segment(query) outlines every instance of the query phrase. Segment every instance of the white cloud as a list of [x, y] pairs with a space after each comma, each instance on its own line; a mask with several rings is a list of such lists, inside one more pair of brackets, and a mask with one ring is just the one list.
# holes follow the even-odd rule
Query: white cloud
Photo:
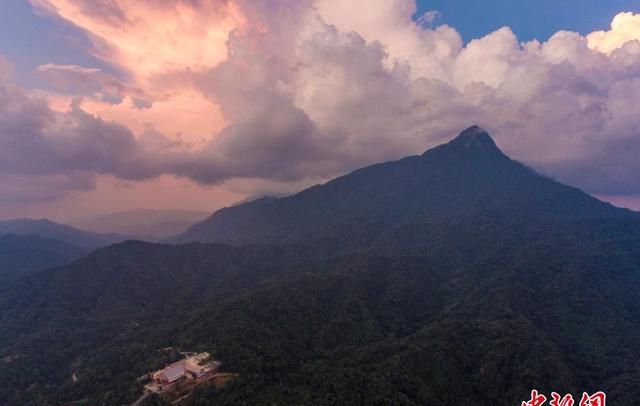
[[624, 12], [617, 15], [612, 22], [610, 31], [597, 31], [592, 33], [587, 36], [588, 43], [590, 48], [609, 54], [622, 47], [630, 41], [640, 41], [640, 14], [635, 14], [631, 12]]

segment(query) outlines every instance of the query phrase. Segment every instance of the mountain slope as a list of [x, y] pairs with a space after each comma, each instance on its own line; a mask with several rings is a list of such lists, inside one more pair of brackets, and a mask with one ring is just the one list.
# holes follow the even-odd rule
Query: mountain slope
[[381, 257], [359, 255], [330, 259], [311, 259], [304, 247], [255, 247], [233, 248], [220, 245], [189, 244], [176, 247], [130, 242], [105, 248], [60, 269], [33, 275], [0, 290], [0, 356], [18, 359], [0, 371], [2, 403], [46, 405], [83, 400], [91, 404], [123, 404], [136, 398], [141, 389], [135, 378], [163, 364], [163, 347], [210, 351], [225, 362], [226, 369], [241, 373], [239, 381], [223, 392], [206, 392], [196, 395], [206, 404], [296, 405], [300, 404], [513, 405], [526, 398], [532, 386], [547, 392], [606, 391], [612, 404], [632, 404], [640, 395], [639, 347], [640, 333], [640, 234], [635, 227], [603, 227], [580, 223], [572, 228], [560, 227], [548, 233], [525, 234], [469, 257], [454, 249], [423, 257]]
[[[222, 391], [202, 390], [186, 404], [253, 405], [514, 405], [528, 398], [531, 388], [573, 394], [605, 390], [611, 405], [634, 405], [640, 398], [640, 225], [638, 214], [603, 203], [582, 192], [540, 176], [502, 154], [485, 132], [473, 127], [454, 140], [419, 156], [367, 168], [285, 199], [264, 199], [221, 211], [189, 232], [246, 246], [193, 243], [173, 246], [132, 241], [103, 248], [73, 263], [45, 272], [34, 273], [0, 286], [0, 359], [8, 366], [0, 369], [0, 404], [44, 406], [66, 404], [113, 405], [131, 403], [143, 390], [135, 379], [169, 361], [164, 347], [210, 352], [241, 377]], [[149, 404], [163, 404], [152, 397]]]
[[86, 249], [80, 248], [64, 242], [45, 238], [35, 235], [26, 236], [10, 235], [0, 236], [0, 279], [16, 277], [24, 273], [62, 265], [80, 257], [88, 252]]
[[80, 230], [70, 226], [56, 223], [46, 219], [41, 219], [37, 220], [31, 219], [16, 219], [0, 221], [0, 235], [12, 234], [25, 236], [32, 235], [38, 235], [42, 237], [65, 242], [72, 245], [83, 248], [92, 249], [128, 239], [128, 237], [115, 234], [101, 234]]
[[[637, 216], [629, 211], [615, 208], [571, 187], [563, 185], [541, 176], [503, 154], [488, 134], [478, 127], [472, 127], [447, 144], [432, 149], [421, 155], [364, 168], [320, 186], [316, 186], [289, 197], [277, 199], [263, 199], [242, 205], [220, 210], [203, 222], [195, 225], [172, 241], [177, 242], [197, 241], [239, 244], [264, 243], [313, 243], [333, 247], [347, 247], [351, 250], [368, 250], [379, 252], [395, 234], [429, 234], [432, 229], [487, 218], [507, 224], [529, 218], [545, 221], [576, 219], [617, 219]], [[422, 237], [403, 240], [403, 251], [419, 252], [424, 249], [426, 240]]]

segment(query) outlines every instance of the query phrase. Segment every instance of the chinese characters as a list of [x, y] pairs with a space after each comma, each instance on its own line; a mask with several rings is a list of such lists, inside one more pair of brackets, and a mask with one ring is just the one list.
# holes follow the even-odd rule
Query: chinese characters
[[[590, 395], [585, 392], [584, 391], [578, 405], [575, 405], [575, 400], [571, 394], [567, 394], [563, 396], [555, 392], [552, 392], [549, 406], [606, 406], [606, 393], [600, 391]], [[544, 406], [548, 398], [534, 389], [531, 392], [531, 396], [530, 400], [521, 402], [521, 406]]]

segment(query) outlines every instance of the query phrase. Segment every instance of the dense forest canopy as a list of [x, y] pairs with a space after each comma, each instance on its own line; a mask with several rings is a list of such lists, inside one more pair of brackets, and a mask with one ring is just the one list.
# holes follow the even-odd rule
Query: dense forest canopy
[[[240, 377], [222, 390], [202, 388], [185, 403], [193, 405], [513, 405], [527, 399], [534, 388], [548, 394], [606, 391], [610, 405], [631, 405], [640, 397], [640, 219], [636, 213], [612, 207], [576, 190], [540, 176], [502, 154], [487, 134], [474, 127], [452, 142], [419, 156], [367, 168], [285, 199], [264, 199], [221, 211], [173, 241], [186, 241], [175, 246], [130, 241], [102, 248], [70, 264], [14, 278], [0, 287], [0, 403], [10, 405], [117, 405], [130, 403], [143, 392], [138, 377], [175, 360], [176, 354], [163, 348], [209, 352]], [[147, 404], [163, 404], [159, 397], [149, 397]], [[196, 239], [234, 244], [185, 242]]]

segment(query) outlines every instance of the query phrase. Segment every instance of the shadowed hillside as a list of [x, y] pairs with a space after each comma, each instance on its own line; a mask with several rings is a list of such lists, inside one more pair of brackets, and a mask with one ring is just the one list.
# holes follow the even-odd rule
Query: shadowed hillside
[[24, 273], [62, 265], [80, 257], [88, 253], [87, 249], [80, 248], [64, 242], [45, 238], [35, 235], [25, 236], [11, 235], [6, 235], [0, 236], [0, 278], [5, 278], [16, 277]]
[[[633, 405], [640, 397], [640, 222], [636, 213], [603, 203], [578, 190], [540, 176], [501, 153], [489, 135], [474, 126], [449, 143], [415, 157], [369, 167], [284, 199], [263, 199], [220, 211], [180, 238], [225, 241], [236, 245], [192, 243], [171, 246], [130, 241], [98, 250], [77, 261], [50, 271], [26, 275], [0, 287], [0, 356], [8, 367], [0, 369], [0, 403], [10, 405], [125, 404], [139, 397], [142, 389], [136, 378], [171, 361], [160, 349], [168, 347], [209, 352], [240, 377], [223, 390], [203, 389], [184, 403], [192, 405], [515, 405], [528, 398], [531, 388], [572, 394], [605, 390], [611, 405]], [[151, 396], [146, 405], [163, 403]]]
[[410, 157], [361, 169], [323, 185], [313, 187], [292, 196], [278, 199], [262, 199], [242, 205], [220, 210], [204, 222], [197, 224], [173, 241], [225, 242], [235, 244], [260, 243], [313, 243], [327, 246], [338, 252], [358, 251], [419, 253], [426, 249], [434, 230], [440, 231], [468, 222], [486, 221], [508, 225], [525, 221], [553, 222], [560, 220], [638, 218], [637, 214], [603, 203], [581, 191], [541, 176], [503, 154], [486, 132], [477, 127], [472, 127], [447, 144], [432, 149], [419, 156]]
[[116, 234], [100, 234], [82, 230], [66, 225], [56, 223], [46, 219], [16, 219], [0, 221], [0, 235], [5, 235], [10, 234], [26, 236], [31, 235], [38, 235], [45, 238], [61, 241], [69, 244], [88, 249], [94, 249], [103, 246], [126, 240], [128, 237]]

